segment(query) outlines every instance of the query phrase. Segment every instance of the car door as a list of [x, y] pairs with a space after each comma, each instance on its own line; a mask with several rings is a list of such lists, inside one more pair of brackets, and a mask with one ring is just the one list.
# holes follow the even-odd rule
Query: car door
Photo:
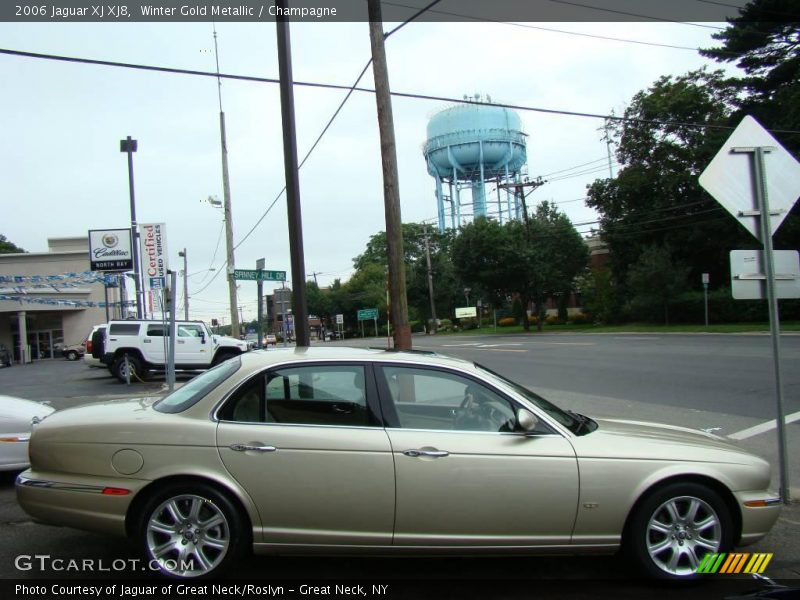
[[210, 364], [213, 357], [213, 346], [212, 342], [206, 334], [205, 330], [201, 325], [194, 323], [177, 323], [176, 327], [177, 331], [176, 338], [176, 363], [183, 365], [202, 365], [206, 366]]
[[142, 340], [142, 349], [145, 360], [156, 365], [162, 365], [166, 362], [168, 339], [168, 326], [161, 323], [150, 323], [146, 325], [144, 338]]
[[453, 546], [557, 546], [569, 544], [576, 516], [579, 483], [576, 455], [568, 440], [542, 423], [532, 436], [514, 432], [516, 406], [513, 400], [471, 376], [444, 369], [385, 364], [376, 369], [383, 410], [390, 426], [387, 430], [395, 459], [397, 496], [394, 545]]
[[235, 392], [218, 412], [217, 442], [220, 455], [227, 469], [248, 492], [257, 506], [262, 522], [261, 541], [271, 544], [336, 545], [391, 545], [394, 516], [394, 467], [388, 437], [377, 415], [379, 411], [374, 379], [366, 376], [366, 366], [359, 364], [304, 364], [300, 366], [288, 366], [271, 369], [252, 378]]

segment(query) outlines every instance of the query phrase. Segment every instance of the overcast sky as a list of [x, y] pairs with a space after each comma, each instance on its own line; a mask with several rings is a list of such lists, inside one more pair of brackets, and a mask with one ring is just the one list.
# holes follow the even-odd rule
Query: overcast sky
[[[138, 222], [165, 222], [171, 268], [181, 269], [177, 251], [187, 248], [191, 318], [221, 318], [227, 315], [227, 287], [222, 270], [225, 249], [221, 211], [203, 201], [209, 196], [222, 197], [217, 81], [210, 78], [58, 62], [0, 55], [0, 79], [3, 89], [0, 116], [3, 205], [0, 233], [32, 253], [47, 250], [47, 238], [86, 235], [87, 230], [130, 226], [127, 162], [118, 141], [131, 134], [140, 145], [134, 160]], [[386, 41], [392, 91], [460, 98], [465, 94], [489, 94], [496, 102], [585, 113], [621, 114], [632, 96], [665, 74], [679, 75], [711, 63], [694, 51], [599, 39], [553, 31], [557, 30], [692, 48], [716, 45], [711, 36], [721, 24], [639, 23], [411, 23]], [[307, 275], [316, 272], [320, 286], [350, 277], [353, 257], [362, 252], [370, 236], [385, 229], [375, 96], [356, 92], [299, 174]], [[225, 80], [221, 89], [226, 116], [237, 268], [254, 268], [257, 258], [266, 258], [267, 269], [290, 271], [285, 195], [280, 198], [253, 233], [244, 239], [285, 185], [278, 85]], [[205, 71], [215, 70], [212, 23], [0, 23], [0, 48]], [[577, 225], [597, 218], [583, 203], [587, 184], [609, 175], [601, 120], [524, 111], [520, 113], [527, 135], [528, 174], [553, 180], [531, 194], [532, 201], [553, 200]], [[367, 23], [290, 25], [295, 80], [351, 85], [371, 54]], [[434, 181], [427, 173], [422, 151], [428, 119], [448, 104], [395, 97], [393, 101], [403, 221], [436, 221]], [[275, 27], [272, 23], [218, 23], [217, 29], [222, 73], [278, 78]], [[299, 87], [295, 89], [298, 150], [302, 159], [344, 96], [343, 91]], [[242, 282], [239, 299], [246, 320], [256, 317], [256, 283]], [[373, 87], [371, 68], [360, 85]]]

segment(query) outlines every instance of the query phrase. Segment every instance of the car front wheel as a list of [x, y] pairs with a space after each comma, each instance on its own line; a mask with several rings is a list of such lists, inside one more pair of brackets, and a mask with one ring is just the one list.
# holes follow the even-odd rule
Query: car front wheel
[[177, 578], [201, 578], [224, 571], [245, 549], [245, 530], [244, 521], [228, 498], [209, 485], [200, 483], [169, 486], [156, 495], [144, 506], [140, 526], [140, 535], [144, 553], [149, 564], [165, 575]]
[[733, 523], [728, 507], [715, 491], [704, 485], [693, 483], [674, 483], [666, 486], [649, 495], [636, 510], [629, 525], [626, 542], [630, 553], [642, 569], [650, 576], [663, 579], [690, 579], [698, 577], [697, 569], [707, 554], [716, 554], [727, 551], [732, 547], [734, 538]]

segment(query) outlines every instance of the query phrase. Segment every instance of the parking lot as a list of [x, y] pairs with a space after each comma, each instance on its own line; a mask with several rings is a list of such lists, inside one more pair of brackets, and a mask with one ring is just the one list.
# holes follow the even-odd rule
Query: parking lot
[[[562, 406], [595, 416], [659, 421], [696, 428], [708, 428], [724, 435], [741, 434], [740, 444], [777, 464], [774, 430], [761, 428], [774, 405], [770, 382], [768, 338], [752, 336], [555, 336], [463, 337], [415, 337], [415, 347], [457, 355], [477, 361], [531, 387]], [[624, 560], [613, 557], [585, 558], [411, 559], [382, 558], [326, 559], [281, 557], [253, 559], [237, 569], [236, 577], [379, 579], [463, 580], [466, 574], [482, 582], [557, 580], [607, 579], [626, 582], [631, 575]], [[29, 579], [52, 575], [76, 577], [82, 574], [20, 569], [17, 559], [20, 555], [46, 554], [59, 558], [133, 559], [138, 556], [132, 544], [88, 533], [36, 524], [16, 505], [11, 475], [0, 480], [0, 533], [5, 541], [0, 551], [0, 578]], [[0, 388], [6, 394], [47, 401], [59, 410], [80, 404], [134, 396], [163, 394], [167, 389], [162, 376], [128, 386], [117, 381], [103, 369], [90, 369], [81, 362], [54, 360], [0, 369]], [[775, 553], [766, 575], [781, 579], [800, 579], [800, 504], [787, 506], [771, 535], [746, 551]], [[788, 425], [790, 474], [795, 496], [800, 479], [795, 458], [798, 453], [798, 422]], [[786, 369], [787, 415], [799, 411], [800, 373]], [[784, 345], [787, 362], [796, 365], [800, 357], [800, 337], [787, 337]], [[352, 345], [385, 345], [385, 339], [347, 341]], [[132, 570], [121, 574], [130, 577], [152, 577]], [[91, 577], [108, 577], [116, 574], [97, 572]], [[181, 375], [178, 384], [191, 376]]]

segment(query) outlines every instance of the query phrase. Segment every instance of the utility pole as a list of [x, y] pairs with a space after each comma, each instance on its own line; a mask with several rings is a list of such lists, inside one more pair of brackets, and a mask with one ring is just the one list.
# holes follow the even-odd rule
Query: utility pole
[[391, 318], [394, 331], [394, 347], [401, 350], [410, 350], [412, 346], [411, 332], [409, 327], [405, 276], [402, 225], [399, 194], [396, 149], [388, 72], [385, 51], [380, 0], [368, 0], [369, 24], [379, 130], [380, 134], [384, 191], [384, 198], [391, 305]]
[[433, 284], [433, 277], [430, 254], [428, 233], [426, 228], [424, 237], [426, 254], [427, 272], [431, 314], [431, 333], [436, 333], [437, 329], [437, 318], [435, 304]]
[[[263, 305], [262, 301], [263, 291], [263, 281], [260, 276], [257, 281], [257, 341], [259, 350], [262, 346], [263, 336], [263, 328], [262, 324], [263, 316]], [[265, 269], [265, 258], [261, 258], [256, 261], [256, 270], [261, 271]]]
[[[498, 189], [503, 189], [514, 188], [516, 193], [521, 199], [523, 207], [523, 218], [527, 226], [528, 221], [528, 214], [526, 201], [526, 197], [536, 189], [548, 182], [539, 177], [532, 181], [505, 183], [498, 183]], [[533, 188], [526, 194], [524, 188], [527, 187]]]
[[188, 282], [188, 270], [187, 263], [188, 261], [186, 247], [181, 251], [179, 251], [179, 257], [183, 257], [183, 268], [184, 282], [183, 280], [184, 288], [184, 320], [189, 321], [189, 305]]
[[286, 184], [288, 227], [291, 262], [292, 280], [294, 282], [293, 301], [296, 347], [306, 347], [310, 345], [310, 336], [305, 284], [306, 280], [305, 269], [297, 152], [290, 35], [289, 24], [286, 16], [288, 5], [287, 0], [276, 0], [279, 15], [276, 19], [283, 137], [285, 178]]
[[239, 317], [236, 310], [238, 304], [236, 282], [234, 278], [235, 260], [233, 242], [233, 232], [230, 183], [229, 178], [228, 157], [225, 124], [225, 116], [222, 108], [221, 93], [221, 79], [219, 75], [219, 57], [216, 30], [214, 30], [215, 58], [216, 62], [218, 85], [218, 94], [220, 113], [220, 123], [223, 188], [223, 206], [226, 232], [227, 272], [231, 321], [231, 336], [238, 338], [241, 332]]

